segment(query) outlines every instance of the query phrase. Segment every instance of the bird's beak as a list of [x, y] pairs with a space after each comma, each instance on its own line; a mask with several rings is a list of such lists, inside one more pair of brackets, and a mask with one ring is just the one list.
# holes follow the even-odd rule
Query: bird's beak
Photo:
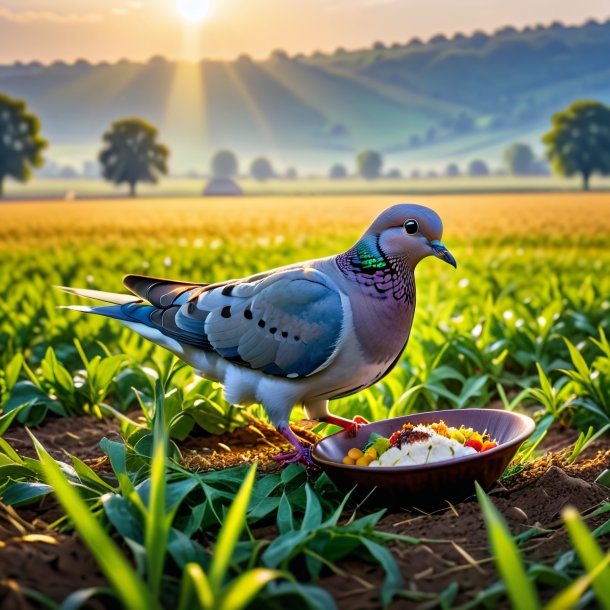
[[448, 250], [443, 243], [438, 240], [434, 240], [429, 242], [431, 247], [438, 258], [440, 258], [457, 269], [457, 263], [454, 257]]

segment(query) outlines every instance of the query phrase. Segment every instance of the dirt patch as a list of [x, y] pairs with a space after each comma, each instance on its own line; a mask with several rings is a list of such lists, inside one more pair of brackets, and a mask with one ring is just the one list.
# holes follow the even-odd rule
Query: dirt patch
[[[235, 430], [232, 434], [191, 436], [179, 445], [182, 455], [182, 462], [184, 466], [192, 470], [216, 470], [246, 464], [258, 461], [260, 470], [268, 472], [280, 469], [281, 465], [274, 457], [292, 450], [292, 445], [274, 427], [259, 420], [253, 419], [249, 425]], [[296, 425], [290, 425], [293, 432], [306, 444], [313, 444], [320, 438], [310, 430], [317, 423], [304, 421]]]
[[[60, 602], [77, 589], [106, 585], [106, 581], [101, 575], [93, 558], [82, 542], [75, 536], [62, 534], [49, 530], [47, 523], [38, 518], [30, 522], [9, 507], [0, 505], [0, 609], [5, 610], [28, 610], [42, 607], [26, 597], [23, 589], [32, 589]], [[98, 602], [93, 602], [84, 608], [102, 608]]]
[[[84, 461], [97, 459], [103, 456], [98, 442], [105, 436], [113, 440], [121, 440], [120, 426], [116, 419], [101, 419], [91, 416], [80, 416], [67, 418], [48, 418], [39, 426], [31, 428], [32, 432], [54, 459], [66, 461], [67, 453], [74, 455]], [[19, 454], [25, 457], [37, 457], [32, 441], [24, 428], [15, 425], [3, 436]]]

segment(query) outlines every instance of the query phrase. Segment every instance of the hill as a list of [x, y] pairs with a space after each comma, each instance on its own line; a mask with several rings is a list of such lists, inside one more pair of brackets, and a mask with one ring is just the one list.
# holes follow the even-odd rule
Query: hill
[[602, 24], [593, 21], [581, 26], [565, 26], [559, 23], [518, 31], [510, 26], [491, 34], [477, 32], [472, 35], [436, 36], [426, 43], [416, 40], [388, 46], [378, 42], [370, 49], [291, 57], [279, 50], [261, 62], [242, 56], [234, 61], [171, 62], [157, 56], [146, 63], [128, 62], [91, 64], [84, 60], [69, 65], [59, 61], [47, 66], [37, 63], [0, 66], [0, 92], [24, 99], [41, 118], [45, 136], [51, 143], [48, 158], [79, 167], [84, 160], [94, 160], [102, 133], [112, 120], [134, 114], [159, 125], [162, 139], [172, 147], [172, 171], [204, 170], [213, 151], [220, 147], [233, 147], [243, 160], [259, 154], [267, 154], [281, 167], [292, 164], [307, 170], [322, 170], [335, 160], [352, 164], [355, 152], [365, 147], [377, 148], [386, 154], [386, 167], [399, 166], [404, 173], [416, 166], [423, 169], [442, 168], [450, 160], [464, 163], [477, 155], [498, 166], [502, 148], [516, 140], [537, 143], [552, 113], [577, 98], [590, 97], [610, 102], [610, 21]]

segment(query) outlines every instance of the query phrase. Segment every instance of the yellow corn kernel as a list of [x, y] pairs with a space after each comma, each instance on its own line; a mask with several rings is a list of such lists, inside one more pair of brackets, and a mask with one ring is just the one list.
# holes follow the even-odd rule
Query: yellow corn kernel
[[465, 436], [458, 430], [453, 429], [451, 433], [451, 438], [462, 444], [465, 443]]
[[379, 457], [377, 452], [375, 448], [373, 447], [369, 447], [365, 452], [364, 456], [369, 456], [373, 459], [377, 459]]
[[348, 452], [348, 456], [353, 459], [356, 460], [363, 456], [363, 454], [361, 450], [357, 448], [351, 448]]
[[373, 458], [369, 456], [365, 455], [364, 455], [356, 460], [356, 465], [361, 466], [369, 466], [369, 465], [373, 460]]
[[356, 463], [354, 459], [348, 456], [345, 456], [342, 461], [345, 464], [349, 465], [353, 465]]

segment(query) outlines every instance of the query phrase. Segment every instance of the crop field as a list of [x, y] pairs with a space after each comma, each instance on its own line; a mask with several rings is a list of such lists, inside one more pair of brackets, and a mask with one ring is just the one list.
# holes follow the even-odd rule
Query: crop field
[[[340, 417], [362, 416], [371, 421], [428, 410], [494, 407], [530, 414], [538, 425], [494, 489], [430, 512], [411, 510], [376, 512], [347, 501], [326, 475], [299, 465], [280, 467], [269, 459], [282, 445], [259, 406], [242, 409], [225, 403], [219, 385], [193, 376], [192, 370], [113, 320], [57, 308], [87, 302], [54, 289], [55, 285], [123, 292], [121, 278], [129, 272], [205, 283], [240, 277], [292, 262], [334, 254], [348, 249], [381, 210], [406, 199], [394, 195], [180, 199], [163, 198], [6, 203], [0, 209], [0, 608], [238, 609], [243, 608], [422, 608], [609, 608], [610, 592], [610, 196], [606, 193], [506, 193], [417, 196], [408, 199], [434, 208], [444, 221], [443, 241], [458, 261], [457, 270], [428, 258], [417, 267], [417, 308], [409, 346], [393, 372], [375, 386], [330, 405]], [[303, 410], [295, 408], [292, 420], [305, 437], [330, 432], [323, 426], [305, 427]], [[248, 466], [253, 455], [259, 459], [258, 472]]]

